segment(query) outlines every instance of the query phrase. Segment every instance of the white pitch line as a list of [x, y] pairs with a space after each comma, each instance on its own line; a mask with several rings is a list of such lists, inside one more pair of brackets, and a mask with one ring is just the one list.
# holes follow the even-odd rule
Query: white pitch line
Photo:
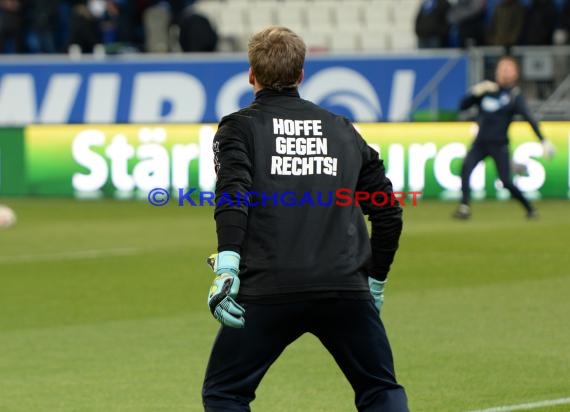
[[98, 249], [74, 251], [36, 254], [29, 254], [6, 256], [0, 256], [0, 264], [7, 263], [33, 262], [48, 261], [71, 260], [77, 259], [106, 257], [113, 256], [123, 256], [135, 254], [139, 251], [139, 249], [133, 248], [119, 248], [115, 249]]
[[537, 408], [553, 406], [570, 404], [570, 398], [558, 398], [560, 399], [545, 400], [531, 403], [527, 403], [515, 405], [510, 405], [494, 407], [486, 409], [474, 410], [469, 412], [505, 412], [537, 409]]

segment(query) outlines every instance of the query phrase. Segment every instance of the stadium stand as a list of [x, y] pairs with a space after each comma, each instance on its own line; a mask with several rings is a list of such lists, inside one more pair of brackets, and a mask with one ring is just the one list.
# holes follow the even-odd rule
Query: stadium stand
[[[251, 33], [265, 26], [275, 24], [286, 25], [299, 32], [306, 39], [310, 51], [317, 52], [405, 52], [413, 50], [418, 46], [414, 31], [415, 19], [423, 0], [49, 0], [51, 11], [49, 24], [39, 31], [36, 23], [43, 8], [47, 7], [47, 0], [11, 0], [12, 9], [7, 10], [0, 1], [0, 16], [4, 19], [10, 18], [16, 29], [0, 30], [0, 53], [42, 53], [67, 52], [70, 45], [70, 17], [80, 9], [82, 16], [91, 13], [91, 18], [97, 21], [99, 28], [99, 39], [109, 53], [157, 51], [180, 51], [180, 46], [173, 44], [156, 48], [150, 47], [148, 39], [151, 35], [144, 23], [150, 16], [145, 16], [150, 9], [164, 7], [168, 11], [160, 11], [171, 16], [171, 25], [176, 26], [179, 16], [191, 7], [197, 12], [208, 18], [220, 35], [217, 51], [244, 51]], [[489, 25], [495, 8], [502, 0], [487, 0], [485, 24]], [[447, 46], [453, 47], [458, 45], [456, 30], [452, 26]], [[554, 0], [557, 10], [561, 11], [568, 0]], [[532, 0], [519, 0], [529, 10]], [[565, 29], [563, 18], [559, 17], [557, 27]], [[569, 35], [561, 36], [559, 32], [555, 38], [564, 38], [563, 42], [568, 43]], [[176, 36], [170, 35], [170, 42], [177, 42]], [[81, 47], [85, 53], [93, 47]]]
[[[219, 32], [224, 36], [231, 36], [240, 40], [236, 44], [245, 45], [244, 36], [248, 37], [250, 33], [261, 27], [273, 24], [285, 25], [301, 33], [307, 41], [310, 50], [320, 51], [327, 50], [334, 52], [359, 51], [414, 50], [416, 41], [412, 26], [420, 2], [416, 0], [397, 1], [393, 0], [318, 0], [308, 1], [290, 0], [286, 1], [268, 0], [256, 0], [229, 2], [218, 0], [203, 0], [196, 3], [196, 9], [210, 18], [216, 23]], [[227, 12], [231, 3], [232, 13]], [[229, 17], [221, 17], [222, 14]]]

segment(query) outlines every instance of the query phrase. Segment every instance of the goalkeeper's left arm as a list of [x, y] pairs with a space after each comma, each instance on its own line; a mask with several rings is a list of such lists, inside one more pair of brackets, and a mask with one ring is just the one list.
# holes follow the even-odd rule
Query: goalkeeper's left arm
[[[379, 311], [384, 301], [384, 290], [390, 268], [399, 245], [399, 239], [403, 228], [402, 210], [397, 200], [388, 202], [383, 206], [377, 206], [368, 200], [361, 203], [362, 210], [371, 223], [371, 246], [372, 254], [369, 272], [369, 288]], [[361, 150], [363, 161], [357, 186], [357, 190], [371, 193], [382, 192], [391, 198], [393, 190], [391, 181], [386, 176], [383, 161], [379, 159], [379, 154], [367, 145], [360, 135], [357, 136]]]
[[[224, 326], [237, 327], [244, 327], [245, 323], [244, 315], [245, 311], [236, 301], [239, 290], [239, 271], [241, 248], [246, 232], [248, 207], [245, 201], [238, 201], [239, 195], [248, 192], [251, 187], [251, 164], [247, 138], [241, 133], [239, 125], [231, 116], [226, 118], [221, 122], [213, 143], [215, 167], [217, 176], [215, 217], [218, 242], [218, 254], [213, 256], [210, 263], [217, 276], [213, 283], [208, 296], [208, 304], [215, 318], [219, 320]], [[224, 201], [219, 200], [224, 196]]]
[[536, 135], [540, 141], [542, 145], [543, 152], [543, 156], [549, 159], [553, 157], [555, 153], [554, 146], [545, 138], [540, 129], [538, 123], [534, 117], [531, 113], [525, 100], [523, 95], [521, 94], [520, 89], [516, 88], [515, 100], [515, 104], [516, 110], [531, 126]]

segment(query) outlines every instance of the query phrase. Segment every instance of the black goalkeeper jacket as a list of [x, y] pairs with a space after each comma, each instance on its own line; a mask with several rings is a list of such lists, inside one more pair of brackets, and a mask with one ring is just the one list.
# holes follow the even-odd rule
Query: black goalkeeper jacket
[[481, 96], [475, 96], [471, 94], [466, 95], [460, 103], [460, 110], [465, 110], [473, 106], [478, 107], [478, 122], [479, 128], [475, 143], [478, 144], [496, 144], [503, 145], [508, 144], [508, 129], [515, 115], [521, 115], [531, 126], [533, 130], [540, 140], [544, 139], [537, 122], [529, 110], [524, 97], [518, 87], [512, 88], [502, 88], [496, 92], [486, 93]]
[[[241, 253], [240, 275], [241, 285], [238, 299], [242, 301], [308, 296], [345, 296], [369, 298], [368, 275], [385, 280], [394, 257], [402, 229], [402, 210], [398, 202], [391, 202], [392, 186], [377, 152], [370, 148], [347, 119], [331, 113], [308, 101], [301, 99], [295, 88], [283, 91], [263, 90], [257, 93], [254, 102], [248, 107], [221, 119], [213, 144], [217, 177], [215, 217], [218, 237], [218, 251], [231, 250]], [[382, 206], [376, 206], [370, 201], [344, 206], [354, 191], [383, 192], [389, 200]], [[363, 214], [367, 214], [373, 230], [369, 237]], [[376, 202], [381, 204], [385, 198], [377, 195]], [[340, 188], [344, 197], [335, 195]]]

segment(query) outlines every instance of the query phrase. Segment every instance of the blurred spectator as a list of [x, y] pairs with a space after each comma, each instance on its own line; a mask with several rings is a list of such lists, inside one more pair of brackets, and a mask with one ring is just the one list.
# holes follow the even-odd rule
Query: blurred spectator
[[180, 29], [179, 40], [181, 48], [184, 52], [211, 52], [216, 50], [218, 39], [217, 33], [210, 22], [208, 18], [196, 12], [192, 6], [187, 6], [182, 12], [178, 20], [178, 24]]
[[450, 6], [448, 0], [424, 0], [420, 6], [415, 22], [415, 32], [418, 38], [418, 48], [438, 48], [445, 47], [448, 33], [447, 13]]
[[485, 37], [485, 22], [486, 0], [452, 0], [451, 7], [448, 12], [447, 17], [449, 23], [457, 26], [460, 46], [462, 47], [483, 45]]
[[174, 16], [180, 16], [183, 11], [188, 7], [193, 5], [197, 1], [193, 0], [170, 0], [170, 2]]
[[72, 13], [70, 23], [70, 32], [69, 45], [77, 45], [85, 53], [91, 53], [96, 45], [101, 43], [101, 35], [99, 25], [99, 18], [105, 13], [105, 1], [95, 0], [72, 0]]
[[0, 51], [6, 53], [23, 53], [25, 50], [25, 32], [23, 22], [24, 24], [24, 5], [22, 0], [0, 0]]
[[553, 0], [533, 0], [531, 3], [526, 15], [525, 26], [525, 43], [529, 45], [552, 45], [553, 41], [553, 34], [555, 29], [557, 13], [555, 4]]
[[570, 0], [566, 0], [563, 4], [560, 15], [560, 29], [563, 34], [562, 37], [564, 38], [565, 42], [570, 44]]
[[504, 46], [509, 47], [518, 44], [522, 34], [525, 21], [526, 10], [522, 3], [518, 0], [502, 0], [494, 9], [488, 33], [488, 43], [491, 45]]
[[169, 31], [172, 15], [171, 5], [169, 1], [163, 0], [150, 0], [147, 7], [143, 10], [143, 21], [145, 37], [145, 48], [147, 52], [158, 53], [169, 52]]
[[103, 13], [98, 16], [100, 22], [101, 38], [103, 44], [108, 45], [118, 42], [119, 18], [120, 16], [119, 1], [115, 0], [105, 0], [105, 7]]
[[58, 25], [60, 0], [28, 0], [29, 26], [29, 31], [27, 43], [30, 53], [54, 53], [57, 51], [56, 42], [56, 32]]
[[99, 21], [99, 29], [101, 33], [101, 42], [104, 44], [107, 51], [113, 50], [113, 52], [118, 50], [120, 40], [119, 36], [120, 26], [121, 23], [125, 24], [126, 22], [121, 17], [121, 5], [127, 1], [124, 0], [105, 0], [105, 7], [103, 13], [99, 14], [97, 17]]
[[118, 12], [117, 23], [117, 30], [116, 34], [117, 40], [120, 44], [132, 46], [137, 44], [137, 27], [136, 18], [136, 2], [129, 0], [115, 0], [114, 2]]

